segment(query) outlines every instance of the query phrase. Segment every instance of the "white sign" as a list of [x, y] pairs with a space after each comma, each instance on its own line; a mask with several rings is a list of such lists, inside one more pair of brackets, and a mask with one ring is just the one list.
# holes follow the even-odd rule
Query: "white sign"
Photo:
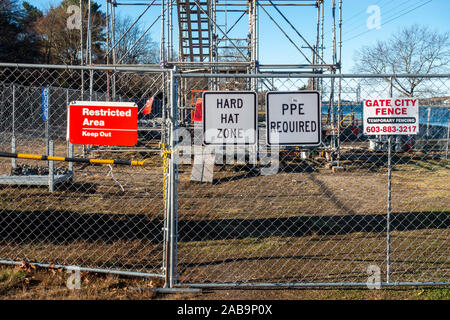
[[253, 145], [257, 143], [257, 97], [255, 92], [222, 91], [212, 92], [203, 92], [203, 143], [206, 145]]
[[266, 139], [268, 145], [303, 146], [318, 146], [321, 142], [321, 111], [320, 94], [316, 91], [300, 91], [298, 92], [268, 92], [266, 96], [267, 107], [266, 116], [266, 122], [267, 126]]
[[386, 98], [384, 99], [366, 99], [364, 102], [363, 114], [364, 130], [364, 134], [369, 135], [402, 135], [417, 134], [419, 131], [419, 103], [417, 98]]

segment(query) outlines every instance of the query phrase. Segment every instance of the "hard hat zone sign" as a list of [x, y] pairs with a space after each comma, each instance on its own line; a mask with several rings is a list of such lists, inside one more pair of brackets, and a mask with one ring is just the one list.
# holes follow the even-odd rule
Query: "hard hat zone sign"
[[419, 106], [418, 99], [412, 98], [387, 98], [385, 99], [366, 99], [364, 102], [363, 116], [364, 122], [364, 134], [369, 135], [402, 135], [417, 134], [419, 131]]
[[203, 92], [203, 143], [206, 145], [255, 145], [257, 142], [257, 97], [255, 92], [244, 91], [222, 92], [219, 91], [215, 92]]
[[303, 146], [318, 146], [321, 142], [321, 117], [320, 94], [316, 91], [301, 91], [297, 92], [268, 92], [266, 98], [267, 103], [266, 120], [267, 126], [266, 139], [268, 145]]

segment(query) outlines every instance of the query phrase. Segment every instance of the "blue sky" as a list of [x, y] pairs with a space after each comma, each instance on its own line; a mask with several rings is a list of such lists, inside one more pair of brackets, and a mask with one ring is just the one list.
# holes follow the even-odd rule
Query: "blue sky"
[[[342, 53], [343, 73], [352, 72], [354, 52], [363, 46], [374, 44], [378, 40], [385, 39], [402, 27], [409, 26], [415, 23], [428, 26], [441, 32], [450, 32], [450, 0], [343, 0], [343, 49]], [[305, 59], [300, 54], [262, 10], [260, 10], [260, 64], [288, 64], [305, 63]], [[279, 7], [281, 11], [311, 44], [315, 43], [317, 10], [313, 7]], [[325, 0], [325, 31], [326, 61], [330, 62], [331, 46], [331, 0]], [[286, 32], [300, 47], [306, 45], [273, 8], [265, 7], [267, 11], [283, 28]], [[366, 23], [370, 15], [366, 12], [368, 7], [374, 5], [380, 7], [381, 28], [368, 30]], [[123, 16], [137, 17], [145, 7], [141, 6], [122, 6], [117, 9], [117, 13]], [[248, 19], [245, 15], [231, 35], [237, 37], [247, 37]], [[160, 11], [159, 6], [149, 10], [142, 21], [142, 27], [146, 27], [156, 18]], [[47, 9], [51, 4], [57, 5], [62, 1], [56, 0], [27, 0], [32, 4], [43, 10]], [[153, 39], [159, 41], [160, 34], [159, 23], [157, 23], [151, 33]], [[229, 28], [241, 13], [229, 13], [227, 23]], [[106, 7], [106, 0], [97, 0], [104, 11]], [[224, 30], [225, 20], [219, 16], [218, 22]], [[309, 49], [303, 49], [306, 55], [311, 56]], [[122, 0], [118, 2], [142, 2]], [[226, 0], [221, 0], [222, 4]]]

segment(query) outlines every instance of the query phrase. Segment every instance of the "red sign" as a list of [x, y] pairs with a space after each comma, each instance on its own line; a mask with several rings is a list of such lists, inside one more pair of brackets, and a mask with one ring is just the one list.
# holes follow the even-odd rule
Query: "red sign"
[[369, 135], [403, 135], [418, 134], [419, 130], [419, 101], [415, 98], [386, 98], [384, 99], [366, 99], [364, 102], [363, 114], [364, 134]]
[[96, 102], [76, 101], [69, 104], [68, 117], [68, 139], [72, 144], [93, 145], [124, 146], [135, 146], [137, 143], [137, 129], [138, 109], [137, 105], [133, 103], [113, 102]]

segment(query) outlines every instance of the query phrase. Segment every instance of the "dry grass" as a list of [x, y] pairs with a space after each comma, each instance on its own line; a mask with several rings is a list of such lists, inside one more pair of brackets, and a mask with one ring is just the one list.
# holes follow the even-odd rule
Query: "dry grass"
[[[365, 160], [343, 160], [346, 171], [334, 174], [325, 165], [324, 160], [304, 161], [287, 158], [280, 174], [265, 176], [251, 174], [246, 168], [235, 166], [216, 166], [213, 185], [190, 182], [191, 166], [182, 165], [180, 169], [178, 194], [179, 236], [179, 277], [182, 282], [309, 282], [365, 281], [367, 265], [375, 263], [385, 272], [386, 248], [386, 208], [387, 204], [386, 167], [381, 155], [364, 154]], [[4, 259], [21, 260], [160, 273], [162, 261], [162, 232], [163, 214], [161, 157], [153, 155], [155, 166], [150, 169], [115, 166], [113, 173], [124, 189], [108, 175], [109, 168], [102, 166], [76, 166], [74, 184], [61, 186], [52, 194], [45, 188], [0, 187], [1, 224], [3, 232], [0, 244], [0, 257]], [[449, 245], [450, 172], [448, 162], [396, 154], [392, 188], [392, 227], [391, 268], [393, 281], [421, 281], [447, 279], [450, 268]], [[9, 161], [1, 161], [0, 170], [5, 173], [9, 170]], [[121, 154], [121, 158], [142, 158], [148, 155]], [[20, 152], [42, 153], [41, 149], [34, 150], [31, 146]], [[56, 154], [64, 154], [64, 144], [58, 143]], [[101, 154], [113, 158], [116, 154]]]
[[77, 290], [69, 290], [66, 284], [70, 274], [64, 270], [60, 269], [38, 269], [27, 266], [22, 266], [18, 267], [0, 267], [0, 299], [81, 299], [85, 300], [92, 299], [100, 299], [104, 300], [111, 299], [117, 300], [128, 299], [154, 299], [156, 296], [155, 288], [161, 286], [160, 279], [126, 279], [111, 275], [107, 275], [84, 273], [81, 274], [81, 289]]
[[183, 293], [165, 294], [157, 293], [156, 288], [162, 286], [159, 279], [138, 279], [126, 278], [110, 275], [82, 273], [81, 290], [69, 290], [66, 285], [69, 274], [60, 269], [35, 269], [25, 265], [16, 267], [0, 267], [0, 300], [28, 300], [32, 299], [61, 300], [69, 299], [74, 300], [152, 300], [156, 299], [185, 300], [290, 300], [385, 300], [393, 299], [400, 300], [450, 300], [450, 288], [392, 288], [377, 290], [344, 288], [340, 289], [332, 288], [311, 289], [306, 288], [298, 289], [293, 288], [287, 289], [237, 289], [204, 290], [199, 293]]

